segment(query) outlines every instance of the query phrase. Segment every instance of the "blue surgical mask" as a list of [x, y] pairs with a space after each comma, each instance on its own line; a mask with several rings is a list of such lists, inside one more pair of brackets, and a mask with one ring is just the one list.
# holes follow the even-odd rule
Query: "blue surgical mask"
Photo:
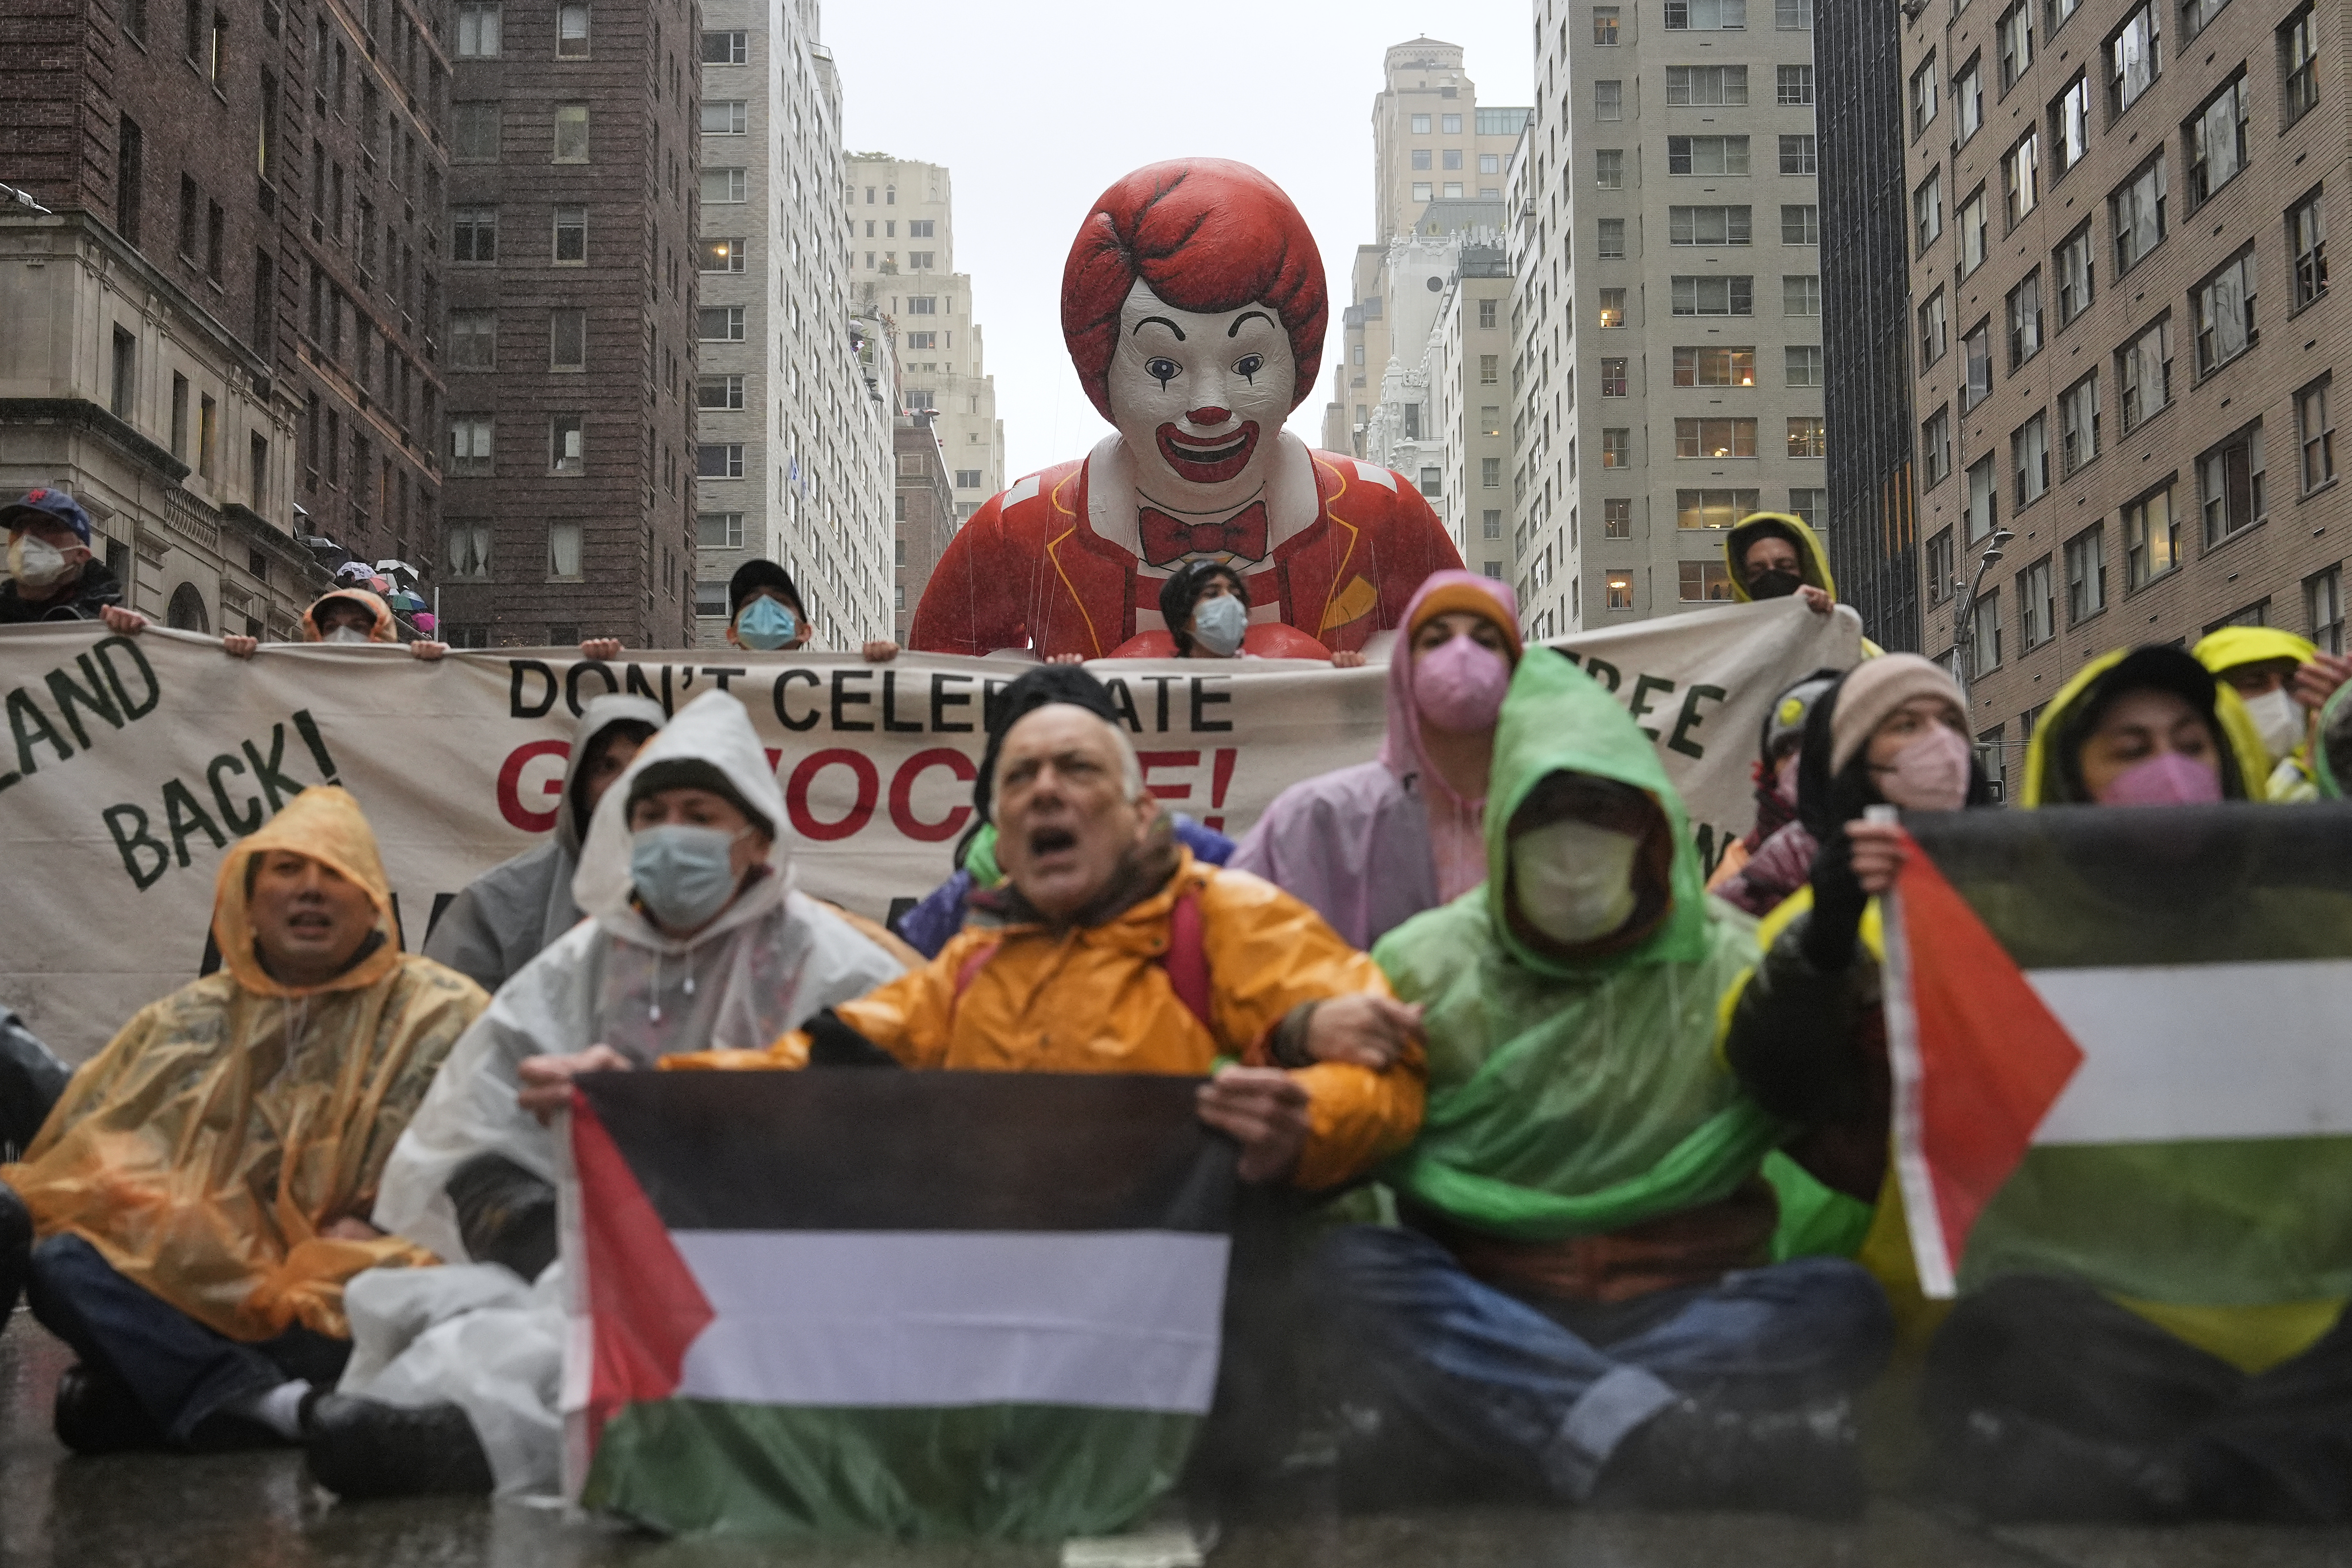
[[761, 596], [751, 601], [743, 609], [736, 622], [737, 636], [743, 645], [755, 650], [773, 651], [793, 641], [799, 630], [799, 620], [793, 611], [772, 598]]
[[688, 825], [667, 824], [640, 830], [632, 835], [631, 874], [637, 895], [650, 913], [666, 929], [681, 931], [698, 928], [718, 915], [730, 899], [738, 881], [730, 858], [734, 836], [719, 829]]
[[1249, 616], [1246, 606], [1236, 597], [1227, 595], [1202, 602], [1195, 610], [1192, 629], [1192, 639], [1211, 655], [1220, 658], [1231, 658], [1242, 645]]

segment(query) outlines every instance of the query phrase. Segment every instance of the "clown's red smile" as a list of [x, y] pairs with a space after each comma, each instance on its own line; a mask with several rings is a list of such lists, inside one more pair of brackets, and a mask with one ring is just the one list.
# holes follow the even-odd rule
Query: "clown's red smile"
[[1173, 421], [1160, 424], [1156, 430], [1156, 445], [1162, 458], [1179, 477], [1198, 484], [1218, 484], [1237, 477], [1249, 464], [1261, 432], [1256, 421], [1244, 421], [1236, 429], [1211, 437], [1186, 436]]

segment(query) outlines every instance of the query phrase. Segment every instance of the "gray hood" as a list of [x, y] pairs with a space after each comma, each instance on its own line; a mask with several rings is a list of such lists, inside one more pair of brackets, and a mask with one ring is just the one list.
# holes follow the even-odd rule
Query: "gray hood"
[[599, 736], [617, 722], [633, 721], [648, 724], [658, 731], [668, 721], [661, 704], [646, 697], [607, 693], [584, 703], [572, 740], [570, 758], [563, 776], [554, 838], [567, 857], [576, 862], [587, 824], [577, 819], [573, 787], [583, 763]]

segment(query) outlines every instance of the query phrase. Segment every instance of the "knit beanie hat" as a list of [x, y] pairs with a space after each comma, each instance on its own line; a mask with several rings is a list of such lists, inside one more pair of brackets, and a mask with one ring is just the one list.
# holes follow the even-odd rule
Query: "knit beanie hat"
[[1916, 654], [1894, 653], [1865, 660], [1850, 672], [1839, 688], [1832, 721], [1831, 773], [1842, 773], [1883, 721], [1912, 699], [1925, 696], [1942, 699], [1967, 714], [1967, 700], [1955, 680], [1934, 662]]

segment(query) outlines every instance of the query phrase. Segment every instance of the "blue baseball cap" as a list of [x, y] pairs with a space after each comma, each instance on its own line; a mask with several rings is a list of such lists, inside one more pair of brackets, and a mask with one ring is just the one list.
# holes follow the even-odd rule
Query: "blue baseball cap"
[[85, 547], [91, 542], [92, 527], [87, 512], [68, 495], [51, 489], [35, 489], [0, 510], [0, 528], [15, 531], [42, 521], [61, 522], [71, 529]]

